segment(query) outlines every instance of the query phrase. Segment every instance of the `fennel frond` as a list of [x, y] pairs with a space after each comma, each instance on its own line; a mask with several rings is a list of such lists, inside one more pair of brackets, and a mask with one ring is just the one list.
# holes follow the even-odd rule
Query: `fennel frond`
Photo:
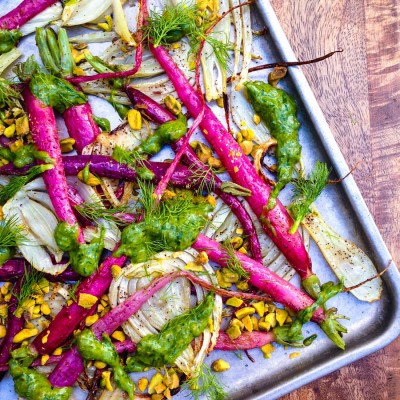
[[249, 274], [242, 266], [239, 259], [237, 258], [235, 250], [232, 244], [228, 238], [227, 240], [226, 240], [222, 243], [222, 247], [226, 255], [225, 259], [224, 260], [226, 263], [226, 268], [227, 268], [234, 272], [238, 274], [240, 278], [249, 279]]
[[225, 391], [224, 387], [219, 381], [216, 375], [212, 373], [211, 369], [206, 365], [202, 364], [199, 371], [197, 375], [185, 381], [183, 385], [183, 389], [192, 391], [193, 400], [198, 400], [204, 396], [209, 400], [224, 400], [227, 395]]
[[0, 221], [0, 243], [1, 247], [15, 247], [20, 245], [26, 242], [27, 240], [23, 227], [20, 226], [18, 222], [18, 218], [14, 215], [4, 219]]
[[294, 220], [293, 226], [290, 230], [290, 233], [294, 233], [303, 220], [311, 211], [311, 205], [321, 193], [327, 184], [330, 171], [326, 163], [316, 161], [315, 167], [307, 177], [300, 176], [292, 181], [294, 186], [293, 190], [292, 203], [287, 207]]

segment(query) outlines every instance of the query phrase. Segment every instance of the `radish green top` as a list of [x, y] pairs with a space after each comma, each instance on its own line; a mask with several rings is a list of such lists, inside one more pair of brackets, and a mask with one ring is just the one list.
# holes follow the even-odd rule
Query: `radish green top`
[[19, 40], [22, 36], [22, 33], [18, 30], [6, 30], [1, 29], [0, 32], [0, 54], [6, 53], [13, 49]]

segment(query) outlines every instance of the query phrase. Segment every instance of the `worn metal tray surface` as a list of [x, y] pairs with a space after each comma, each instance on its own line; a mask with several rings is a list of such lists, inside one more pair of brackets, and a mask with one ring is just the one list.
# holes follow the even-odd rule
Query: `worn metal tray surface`
[[[344, 322], [348, 329], [348, 333], [345, 337], [347, 347], [345, 351], [336, 348], [318, 327], [312, 323], [308, 323], [304, 329], [305, 337], [316, 332], [319, 336], [312, 346], [304, 349], [285, 349], [278, 345], [271, 359], [264, 359], [260, 350], [254, 350], [250, 352], [255, 361], [253, 364], [244, 354], [239, 358], [237, 354], [215, 351], [206, 359], [207, 364], [222, 357], [230, 363], [231, 369], [218, 377], [226, 387], [229, 399], [275, 399], [305, 384], [375, 351], [387, 345], [400, 334], [400, 309], [399, 305], [400, 277], [394, 264], [383, 277], [385, 287], [381, 301], [370, 304], [359, 301], [349, 293], [340, 294], [329, 302], [329, 306], [337, 307], [340, 313], [348, 316], [350, 320]], [[351, 175], [339, 185], [328, 187], [317, 201], [317, 207], [327, 221], [335, 230], [361, 247], [374, 261], [379, 271], [392, 259]], [[311, 90], [300, 68], [294, 66], [290, 71], [290, 76], [282, 84], [284, 88], [295, 97], [299, 106], [299, 118], [301, 125], [300, 136], [306, 168], [309, 169], [318, 160], [325, 161], [332, 166], [337, 176], [344, 176], [349, 169], [333, 137]], [[296, 59], [272, 8], [268, 0], [258, 0], [258, 6], [253, 8], [253, 25], [256, 30], [265, 26], [269, 27], [269, 34], [264, 37], [255, 37], [253, 51], [263, 57], [262, 63], [280, 60], [291, 61]], [[315, 271], [323, 282], [336, 279], [315, 245], [312, 243], [310, 251]], [[5, 400], [16, 399], [11, 379], [7, 376], [0, 384], [0, 397]], [[28, 54], [32, 53], [34, 40], [32, 35], [21, 43], [21, 48]], [[102, 111], [103, 115], [112, 115], [104, 107], [105, 101], [96, 101], [92, 103], [95, 113]], [[0, 0], [0, 15], [9, 10], [13, 2]], [[301, 354], [297, 359], [290, 359], [289, 354], [298, 350]], [[74, 394], [74, 398], [85, 399], [85, 395], [77, 390]], [[190, 394], [186, 392], [176, 396], [177, 400], [187, 398]], [[253, 79], [266, 76], [266, 72], [251, 75]], [[118, 123], [118, 119], [110, 118], [114, 126]]]

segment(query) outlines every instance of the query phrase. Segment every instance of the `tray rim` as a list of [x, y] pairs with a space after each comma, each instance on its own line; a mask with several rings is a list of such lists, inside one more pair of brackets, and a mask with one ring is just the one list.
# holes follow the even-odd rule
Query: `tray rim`
[[[288, 381], [274, 388], [248, 396], [247, 399], [276, 399], [311, 382], [379, 350], [387, 346], [400, 335], [400, 304], [395, 300], [393, 313], [385, 331], [376, 337], [338, 355], [327, 361], [298, 374]], [[349, 202], [352, 206], [356, 217], [374, 254], [378, 270], [382, 270], [392, 261], [391, 266], [383, 277], [392, 298], [400, 298], [400, 274], [371, 214], [352, 175], [342, 182], [342, 186]], [[304, 74], [299, 66], [289, 68], [289, 74], [301, 100], [323, 146], [335, 170], [340, 177], [346, 175], [350, 170], [318, 103], [316, 98]], [[275, 12], [269, 0], [257, 0], [256, 6], [266, 25], [279, 54], [285, 62], [298, 60], [291, 46]]]

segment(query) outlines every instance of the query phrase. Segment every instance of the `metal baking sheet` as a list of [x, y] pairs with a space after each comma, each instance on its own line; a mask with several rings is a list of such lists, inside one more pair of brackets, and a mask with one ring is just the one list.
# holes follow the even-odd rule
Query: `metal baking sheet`
[[[359, 301], [349, 293], [343, 293], [330, 301], [329, 306], [336, 306], [340, 313], [348, 316], [350, 320], [344, 322], [349, 332], [345, 337], [347, 347], [345, 351], [336, 348], [318, 327], [312, 323], [308, 323], [304, 329], [305, 337], [316, 332], [318, 337], [311, 347], [303, 349], [285, 349], [278, 345], [271, 359], [264, 359], [260, 350], [249, 351], [255, 362], [253, 363], [244, 355], [215, 351], [207, 358], [206, 363], [211, 364], [214, 360], [222, 357], [230, 363], [231, 369], [218, 377], [226, 388], [229, 400], [242, 399], [275, 399], [295, 389], [378, 350], [387, 345], [400, 334], [400, 310], [399, 305], [400, 277], [396, 267], [392, 265], [383, 278], [385, 286], [381, 301], [370, 304]], [[323, 216], [335, 230], [361, 247], [373, 259], [379, 271], [388, 265], [391, 257], [351, 175], [339, 185], [328, 188], [317, 201], [317, 206]], [[312, 92], [300, 68], [294, 66], [290, 71], [290, 75], [282, 84], [284, 88], [295, 97], [299, 106], [299, 119], [301, 123], [300, 137], [306, 167], [310, 168], [318, 158], [332, 166], [337, 176], [344, 176], [349, 170]], [[296, 59], [271, 5], [268, 0], [258, 0], [258, 5], [253, 7], [253, 20], [254, 30], [267, 26], [270, 33], [264, 37], [254, 37], [253, 52], [262, 56], [262, 63], [280, 60], [291, 61]], [[336, 279], [315, 245], [312, 244], [310, 251], [315, 271], [323, 282]], [[0, 397], [5, 400], [16, 399], [11, 378], [5, 378], [0, 384]], [[95, 113], [111, 116], [113, 112], [105, 107], [105, 101], [91, 99]], [[21, 49], [27, 56], [32, 52], [34, 40], [32, 35], [21, 42]], [[1, 0], [1, 15], [12, 7], [13, 1]], [[82, 392], [74, 391], [74, 399], [82, 399], [86, 397]], [[264, 71], [250, 76], [254, 79], [267, 76]], [[296, 351], [301, 353], [300, 357], [290, 360], [289, 355]], [[178, 400], [188, 398], [187, 392], [174, 397]], [[111, 122], [115, 125], [119, 122], [116, 116]]]

